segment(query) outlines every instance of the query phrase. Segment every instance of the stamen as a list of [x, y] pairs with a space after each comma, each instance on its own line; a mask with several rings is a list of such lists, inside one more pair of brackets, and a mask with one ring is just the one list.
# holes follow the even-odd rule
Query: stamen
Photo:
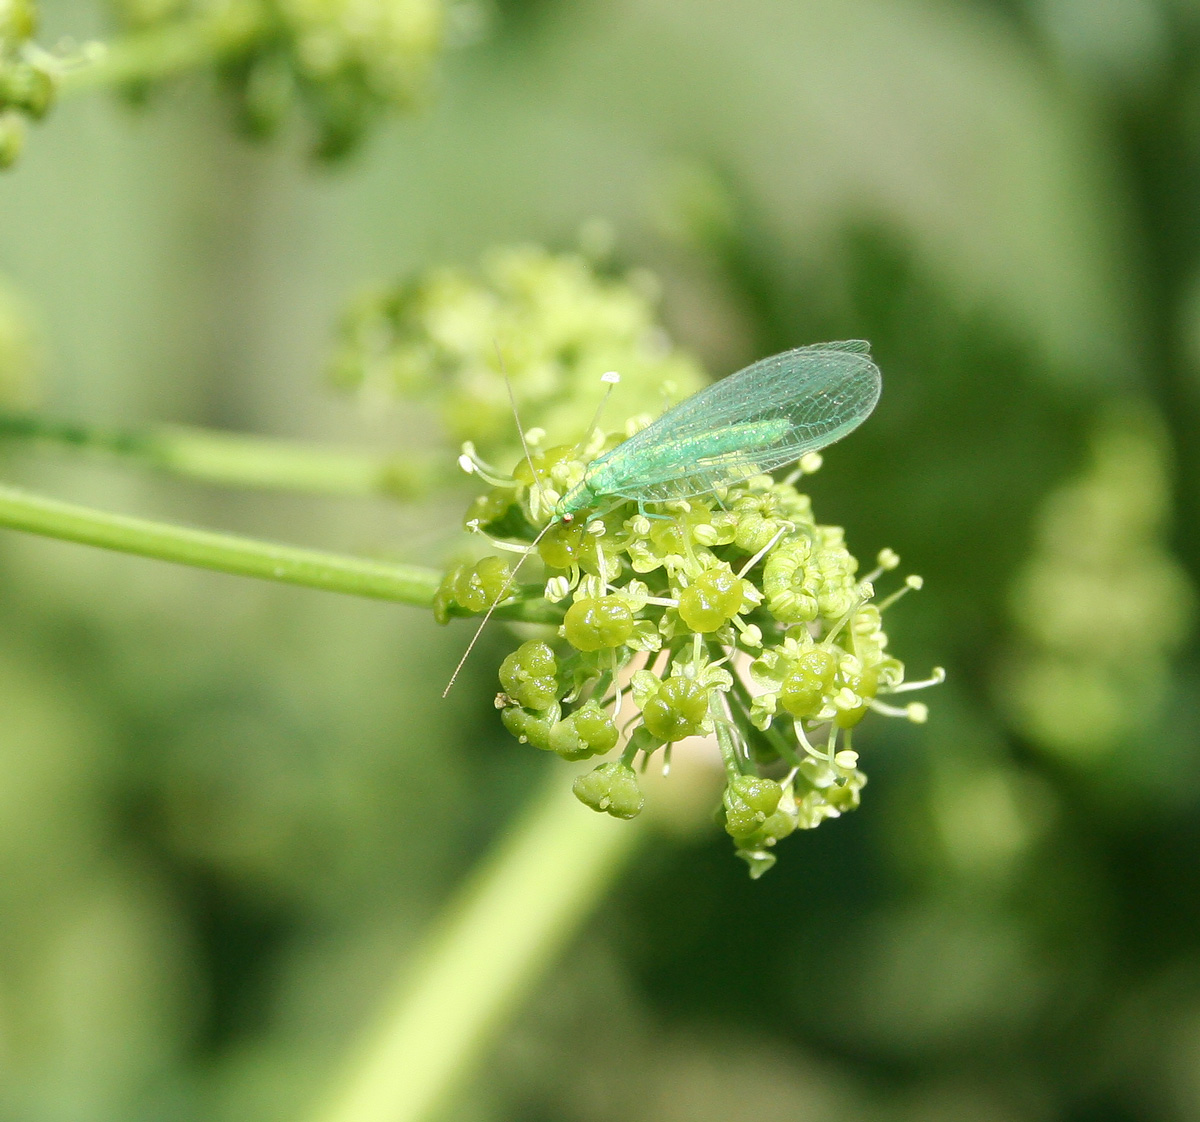
[[879, 611], [882, 612], [892, 605], [911, 590], [920, 590], [923, 586], [923, 578], [916, 574], [906, 577], [905, 586], [886, 598], [877, 605]]
[[946, 679], [946, 670], [942, 667], [934, 667], [929, 679], [904, 682], [892, 688], [880, 690], [881, 693], [896, 694], [924, 689], [942, 684]]
[[831, 645], [833, 641], [844, 627], [867, 601], [866, 596], [855, 602], [851, 608], [842, 616], [833, 628], [822, 640], [822, 645], [826, 646]]
[[793, 722], [796, 735], [800, 744], [809, 756], [818, 759], [823, 759], [823, 754], [816, 749], [809, 740], [803, 727], [802, 721], [798, 719]]
[[801, 457], [795, 469], [786, 476], [783, 481], [787, 485], [794, 485], [802, 476], [814, 474], [823, 466], [823, 457], [817, 452], [810, 452]]
[[525, 555], [530, 551], [528, 545], [521, 546], [495, 538], [489, 536], [489, 540], [495, 548], [514, 553]]
[[902, 708], [889, 705], [872, 698], [867, 704], [871, 709], [885, 716], [903, 718], [917, 724], [924, 724], [928, 717], [928, 707], [922, 703], [913, 702]]
[[615, 371], [609, 371], [601, 375], [601, 382], [606, 384], [607, 388], [599, 404], [591, 422], [586, 431], [583, 439], [576, 449], [582, 449], [590, 439], [593, 433], [598, 429], [601, 416], [614, 388], [620, 381], [620, 374]]
[[762, 631], [757, 625], [745, 623], [738, 614], [732, 617], [732, 623], [739, 632], [743, 642], [749, 647], [762, 648]]
[[899, 555], [889, 548], [884, 548], [877, 556], [877, 567], [861, 579], [867, 582], [872, 582], [876, 580], [885, 572], [893, 570], [899, 565], [900, 559]]
[[472, 442], [468, 441], [461, 446], [463, 450], [458, 459], [458, 464], [465, 473], [477, 475], [491, 486], [503, 488], [515, 486], [515, 480], [494, 468], [479, 457]]

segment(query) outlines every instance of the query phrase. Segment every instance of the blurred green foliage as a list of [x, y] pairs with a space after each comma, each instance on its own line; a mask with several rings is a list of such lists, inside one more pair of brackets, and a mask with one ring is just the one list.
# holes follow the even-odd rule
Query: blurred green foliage
[[485, 256], [479, 278], [454, 267], [428, 270], [408, 281], [363, 293], [344, 314], [329, 374], [334, 384], [372, 402], [425, 400], [435, 405], [447, 435], [458, 443], [469, 440], [485, 455], [503, 463], [520, 454], [508, 384], [521, 406], [521, 424], [561, 435], [585, 431], [601, 398], [601, 375], [613, 369], [622, 375], [610, 407], [621, 415], [655, 415], [705, 384], [697, 363], [675, 346], [657, 321], [658, 280], [643, 270], [626, 277], [612, 274], [600, 260], [611, 237], [601, 224], [591, 223], [582, 231], [586, 252], [553, 254], [535, 246], [496, 249]]
[[37, 25], [37, 12], [33, 0], [5, 0], [0, 5], [0, 171], [15, 163], [23, 147], [25, 123], [27, 118], [39, 119], [46, 113], [54, 99], [56, 76], [32, 41]]
[[[1200, 578], [1200, 11], [1188, 0], [815, 0], [799, 5], [654, 0], [498, 3], [492, 37], [447, 59], [440, 96], [420, 118], [382, 127], [351, 175], [317, 177], [286, 152], [239, 147], [200, 83], [183, 83], [136, 116], [96, 98], [62, 103], [0, 191], [0, 272], [37, 312], [51, 362], [43, 394], [55, 412], [111, 423], [158, 419], [456, 453], [418, 408], [370, 412], [320, 387], [339, 307], [370, 280], [475, 261], [490, 247], [535, 241], [566, 247], [596, 214], [618, 230], [616, 264], [655, 269], [670, 334], [717, 372], [802, 342], [870, 338], [886, 380], [880, 409], [813, 480], [814, 504], [868, 555], [888, 543], [926, 577], [926, 589], [889, 612], [888, 630], [911, 664], [949, 668], [926, 727], [880, 722], [872, 740], [869, 806], [801, 837], [770, 877], [751, 883], [706, 815], [715, 791], [679, 764], [667, 787], [701, 794], [651, 843], [559, 966], [539, 981], [453, 1118], [469, 1120], [756, 1118], [1140, 1122], [1200, 1119], [1200, 666], [1188, 608]], [[414, 610], [268, 587], [8, 535], [0, 543], [0, 1114], [34, 1122], [299, 1118], [453, 886], [537, 783], [548, 761], [513, 747], [490, 706], [505, 637], [488, 640], [449, 704], [437, 697], [466, 638]], [[237, 496], [7, 449], [5, 477], [80, 499], [306, 542], [430, 562], [454, 550], [458, 494], [406, 509], [381, 501]], [[339, 141], [375, 112], [363, 57], [346, 48], [349, 101], [309, 109], [321, 138]], [[80, 0], [44, 10], [44, 41], [94, 33], [100, 19]], [[272, 40], [292, 89], [307, 83], [291, 31]]]
[[464, 29], [476, 21], [467, 5], [438, 0], [199, 0], [113, 0], [114, 15], [145, 57], [146, 80], [132, 74], [126, 90], [138, 100], [148, 94], [153, 76], [177, 68], [167, 59], [174, 45], [190, 33], [205, 47], [196, 51], [202, 61], [214, 62], [236, 105], [239, 123], [250, 136], [269, 137], [278, 133], [294, 110], [301, 110], [312, 128], [314, 154], [327, 161], [342, 158], [359, 145], [370, 128], [389, 113], [414, 107], [424, 96], [435, 64], [453, 25]]

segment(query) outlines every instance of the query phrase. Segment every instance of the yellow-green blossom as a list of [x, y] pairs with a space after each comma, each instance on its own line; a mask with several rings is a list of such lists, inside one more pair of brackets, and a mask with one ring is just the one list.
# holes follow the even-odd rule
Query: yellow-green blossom
[[881, 608], [920, 580], [912, 577], [881, 605], [874, 602], [876, 581], [899, 562], [891, 551], [882, 552], [876, 570], [862, 577], [839, 528], [817, 524], [808, 499], [790, 482], [761, 475], [693, 499], [643, 504], [614, 498], [610, 506], [568, 524], [555, 520], [555, 501], [582, 477], [589, 461], [638, 428], [634, 421], [624, 434], [596, 434], [581, 446], [545, 446], [541, 432], [531, 432], [529, 454], [509, 476], [500, 476], [466, 451], [463, 466], [493, 480], [492, 490], [471, 504], [466, 526], [528, 554], [518, 583], [509, 580], [510, 565], [494, 556], [449, 572], [438, 594], [438, 617], [480, 613], [496, 602], [527, 603], [543, 598], [562, 613], [556, 637], [527, 641], [503, 662], [498, 703], [504, 723], [519, 739], [572, 760], [617, 751], [617, 758], [576, 781], [576, 794], [593, 808], [629, 818], [643, 805], [632, 764], [688, 737], [714, 737], [720, 749], [728, 779], [722, 805], [725, 828], [756, 877], [772, 865], [778, 840], [856, 807], [865, 781], [850, 739], [868, 711], [923, 721], [924, 705], [893, 706], [884, 697], [941, 681], [940, 670], [927, 682], [905, 683], [903, 665], [888, 653]]

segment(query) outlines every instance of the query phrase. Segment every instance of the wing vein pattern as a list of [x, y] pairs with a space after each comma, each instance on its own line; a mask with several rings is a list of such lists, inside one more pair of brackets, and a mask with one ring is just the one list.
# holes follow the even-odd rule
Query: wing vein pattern
[[687, 498], [782, 466], [846, 436], [871, 413], [880, 395], [881, 379], [866, 342], [857, 340], [805, 346], [763, 359], [697, 393], [593, 463], [587, 477], [595, 491], [645, 502]]

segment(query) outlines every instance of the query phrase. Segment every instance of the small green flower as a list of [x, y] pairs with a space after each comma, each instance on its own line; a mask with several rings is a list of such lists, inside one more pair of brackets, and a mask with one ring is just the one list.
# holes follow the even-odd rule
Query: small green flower
[[507, 563], [500, 558], [488, 556], [471, 566], [461, 565], [456, 567], [447, 574], [434, 596], [434, 617], [440, 622], [446, 622], [454, 608], [460, 608], [470, 612], [482, 612], [494, 604], [510, 582], [511, 571]]
[[0, 170], [12, 166], [20, 156], [24, 143], [26, 121], [44, 118], [55, 99], [62, 60], [56, 59], [32, 42], [37, 23], [35, 6], [28, 0], [0, 0]]
[[[667, 743], [698, 735], [706, 730], [709, 691], [704, 684], [694, 678], [679, 676], [656, 682], [652, 690], [635, 686], [636, 694], [645, 726], [652, 735]], [[649, 678], [654, 676], [644, 672]]]
[[550, 748], [566, 760], [586, 759], [591, 756], [605, 754], [615, 748], [619, 739], [619, 732], [610, 715], [603, 710], [596, 701], [590, 700], [565, 719], [556, 723], [550, 731]]
[[540, 750], [547, 751], [553, 750], [551, 740], [552, 731], [557, 721], [557, 713], [532, 712], [520, 707], [502, 707], [501, 719], [507, 730], [522, 743], [529, 743]]
[[1134, 399], [1109, 403], [1096, 419], [1086, 470], [1049, 494], [1040, 513], [1032, 551], [1012, 587], [1011, 607], [1019, 636], [1006, 664], [1003, 694], [1017, 727], [1037, 749], [1075, 766], [1113, 769], [1123, 756], [1129, 775], [1148, 774], [1140, 761], [1146, 731], [1160, 722], [1170, 694], [1168, 666], [1193, 632], [1198, 592], [1170, 547], [1166, 514], [1172, 507], [1172, 443], [1163, 420], [1145, 401]]
[[57, 84], [55, 76], [46, 67], [23, 61], [0, 62], [0, 108], [20, 110], [35, 120], [43, 117], [53, 103]]
[[528, 641], [504, 659], [499, 672], [500, 681], [507, 695], [525, 708], [539, 710], [549, 709], [557, 699], [557, 681], [558, 665], [554, 653], [547, 643], [536, 641]]
[[814, 645], [791, 661], [779, 690], [779, 702], [792, 717], [805, 718], [815, 718], [825, 706], [837, 673], [839, 662], [837, 655], [829, 648]]
[[712, 633], [742, 611], [746, 598], [742, 580], [726, 565], [703, 572], [679, 594], [679, 617], [692, 631], [700, 633]]
[[624, 763], [612, 762], [601, 765], [594, 770], [576, 778], [573, 785], [573, 792], [582, 802], [598, 811], [607, 813], [617, 818], [628, 819], [635, 817], [643, 808], [644, 800], [633, 769]]
[[730, 782], [725, 791], [723, 798], [726, 832], [741, 843], [760, 834], [769, 817], [775, 814], [783, 794], [780, 784], [771, 779], [757, 776], [739, 775]]
[[605, 597], [577, 599], [567, 611], [563, 626], [563, 636], [577, 650], [589, 652], [618, 647], [630, 639], [634, 631], [634, 615], [622, 597], [609, 595]]

